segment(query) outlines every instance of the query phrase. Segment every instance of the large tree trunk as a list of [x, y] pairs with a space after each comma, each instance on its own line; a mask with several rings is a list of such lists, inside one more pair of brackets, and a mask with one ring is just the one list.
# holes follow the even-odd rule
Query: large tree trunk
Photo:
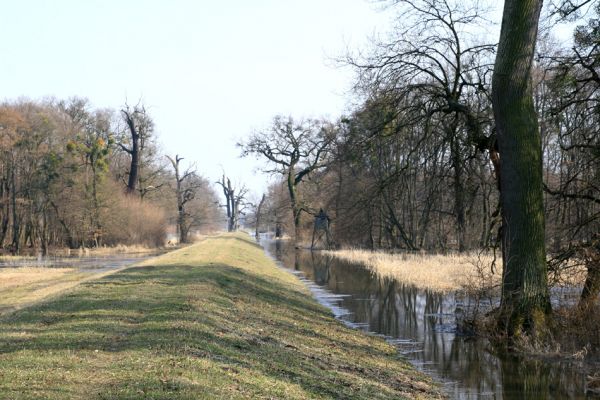
[[493, 77], [492, 99], [497, 131], [501, 166], [500, 196], [502, 211], [503, 278], [502, 283], [502, 297], [499, 316], [499, 327], [512, 339], [523, 333], [530, 335], [543, 332], [546, 322], [546, 316], [550, 311], [545, 246], [543, 196], [542, 189], [542, 161], [541, 140], [532, 96], [531, 70], [537, 34], [539, 16], [542, 4], [542, 0], [505, 0], [504, 11], [500, 39]]
[[587, 274], [583, 289], [581, 293], [580, 306], [585, 306], [596, 302], [600, 293], [600, 236], [595, 243], [586, 251], [586, 260]]
[[132, 142], [131, 144], [131, 148], [126, 151], [130, 154], [131, 158], [129, 175], [127, 187], [127, 193], [131, 194], [135, 193], [138, 181], [140, 154], [140, 148], [139, 143], [140, 139], [140, 135], [137, 129], [134, 118], [128, 111], [122, 110], [123, 113], [130, 132]]
[[454, 211], [456, 220], [457, 233], [457, 245], [458, 251], [462, 253], [466, 250], [466, 226], [465, 203], [465, 188], [463, 184], [463, 161], [460, 156], [460, 148], [457, 136], [457, 128], [455, 123], [451, 128], [450, 135], [451, 160], [453, 172], [454, 207]]
[[179, 164], [182, 159], [177, 154], [175, 158], [167, 157], [171, 162], [174, 169], [176, 181], [176, 196], [178, 213], [177, 222], [177, 230], [179, 234], [179, 243], [188, 243], [189, 237], [188, 239], [189, 227], [186, 220], [185, 203], [184, 195], [182, 185], [182, 183], [185, 178], [184, 176], [182, 179], [180, 171]]
[[261, 199], [257, 208], [256, 217], [255, 236], [258, 240], [259, 236], [260, 226], [262, 213], [262, 209], [265, 202], [266, 198], [265, 194], [263, 194]]
[[295, 181], [294, 176], [294, 165], [292, 164], [289, 168], [287, 182], [291, 203], [293, 215], [295, 235], [294, 240], [295, 247], [298, 248], [300, 244], [301, 240], [301, 231], [300, 226], [302, 209], [298, 203]]

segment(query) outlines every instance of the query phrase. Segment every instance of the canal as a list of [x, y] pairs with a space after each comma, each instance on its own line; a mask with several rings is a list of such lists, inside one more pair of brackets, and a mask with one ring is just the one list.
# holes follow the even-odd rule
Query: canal
[[318, 252], [294, 249], [288, 241], [263, 239], [262, 244], [266, 251], [279, 262], [281, 266], [297, 276], [305, 282], [319, 302], [330, 308], [336, 317], [351, 327], [373, 334], [384, 336], [389, 342], [397, 347], [399, 352], [416, 366], [440, 381], [449, 397], [462, 400], [487, 399], [507, 400], [518, 399], [579, 399], [596, 398], [586, 392], [586, 375], [571, 362], [552, 362], [514, 357], [496, 352], [486, 340], [458, 334], [456, 322], [465, 301], [453, 294], [445, 295], [415, 288], [392, 279], [383, 279], [361, 266], [324, 255]]

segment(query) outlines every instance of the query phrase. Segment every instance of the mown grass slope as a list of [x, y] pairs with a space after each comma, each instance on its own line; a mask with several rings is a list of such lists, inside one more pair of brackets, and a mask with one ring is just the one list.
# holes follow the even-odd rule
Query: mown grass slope
[[3, 317], [0, 321], [0, 398], [15, 399], [35, 398], [60, 399], [234, 399], [238, 398], [283, 399], [352, 399], [435, 398], [437, 393], [428, 380], [399, 358], [394, 348], [379, 338], [368, 336], [347, 328], [333, 319], [327, 310], [314, 301], [301, 283], [292, 275], [278, 268], [249, 237], [239, 234], [210, 237], [200, 243], [147, 261], [141, 266], [130, 268], [98, 280], [89, 281], [53, 300]]

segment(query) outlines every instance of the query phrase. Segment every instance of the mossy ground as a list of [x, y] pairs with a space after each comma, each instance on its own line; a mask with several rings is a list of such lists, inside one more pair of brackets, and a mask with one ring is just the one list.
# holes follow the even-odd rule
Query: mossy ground
[[13, 399], [37, 398], [52, 399], [227, 399], [244, 398], [279, 399], [354, 399], [435, 398], [440, 396], [430, 381], [400, 358], [394, 348], [382, 340], [345, 327], [334, 319], [326, 309], [315, 302], [302, 284], [292, 275], [278, 268], [249, 237], [240, 234], [210, 237], [197, 244], [147, 261], [140, 266], [127, 269], [101, 279], [85, 282], [75, 289], [43, 304], [24, 309], [0, 319], [0, 398]]

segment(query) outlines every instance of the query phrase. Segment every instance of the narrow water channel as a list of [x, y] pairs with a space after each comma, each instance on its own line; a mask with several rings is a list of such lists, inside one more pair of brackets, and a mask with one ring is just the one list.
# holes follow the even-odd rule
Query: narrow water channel
[[426, 372], [442, 383], [450, 398], [463, 400], [480, 399], [510, 400], [515, 399], [577, 399], [598, 398], [586, 393], [585, 375], [570, 363], [520, 359], [497, 354], [485, 340], [459, 335], [456, 331], [456, 308], [460, 307], [453, 295], [445, 296], [405, 285], [395, 280], [381, 278], [371, 273], [362, 266], [325, 256], [319, 253], [295, 249], [286, 241], [264, 239], [262, 243], [266, 251], [284, 267], [304, 280], [319, 301], [330, 308], [336, 316], [350, 326], [374, 334], [382, 335], [391, 343], [397, 346], [399, 352], [420, 369]]

